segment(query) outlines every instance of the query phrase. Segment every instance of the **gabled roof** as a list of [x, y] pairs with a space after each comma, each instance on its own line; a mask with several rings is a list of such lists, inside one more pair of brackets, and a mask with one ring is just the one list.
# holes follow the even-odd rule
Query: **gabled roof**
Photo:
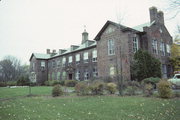
[[146, 22], [148, 23], [141, 24], [137, 26], [131, 28], [117, 23], [111, 21], [107, 21], [100, 31], [99, 32], [94, 39], [97, 40], [99, 40], [101, 35], [108, 26], [110, 24], [114, 25], [114, 26], [118, 27], [123, 31], [130, 31], [128, 30], [138, 32], [143, 32], [143, 27], [147, 27], [146, 26], [148, 27], [155, 23], [155, 21], [151, 22], [153, 23]]
[[108, 26], [110, 24], [115, 25], [113, 26], [120, 27], [122, 29], [127, 28], [127, 27], [114, 22], [108, 20], [99, 32], [94, 39], [95, 40], [99, 40], [101, 35]]
[[37, 59], [48, 59], [52, 56], [50, 54], [46, 54], [38, 53], [32, 53], [32, 54], [30, 58], [30, 62], [33, 56]]

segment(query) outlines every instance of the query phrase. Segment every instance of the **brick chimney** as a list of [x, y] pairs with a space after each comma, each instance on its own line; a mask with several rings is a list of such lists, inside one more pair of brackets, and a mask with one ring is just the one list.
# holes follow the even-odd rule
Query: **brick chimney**
[[149, 7], [150, 17], [150, 22], [152, 23], [154, 21], [157, 23], [164, 24], [164, 13], [161, 11], [157, 11], [157, 8], [155, 7], [151, 7], [150, 9]]
[[149, 8], [150, 16], [150, 21], [152, 24], [153, 21], [157, 21], [157, 8], [153, 6], [154, 7]]
[[46, 49], [46, 53], [49, 54], [50, 54], [50, 49]]
[[164, 13], [162, 11], [158, 11], [157, 18], [158, 16], [158, 21], [160, 24], [164, 24]]
[[52, 53], [56, 53], [56, 50], [53, 50]]

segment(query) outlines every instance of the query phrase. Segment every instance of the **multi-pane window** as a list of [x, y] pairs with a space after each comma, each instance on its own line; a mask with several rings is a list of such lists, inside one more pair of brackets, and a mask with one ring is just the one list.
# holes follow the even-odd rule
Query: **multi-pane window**
[[134, 53], [138, 51], [138, 38], [137, 37], [133, 37], [133, 51]]
[[51, 73], [48, 73], [48, 80], [51, 80]]
[[76, 64], [79, 64], [80, 62], [80, 54], [76, 54]]
[[108, 55], [114, 55], [115, 53], [115, 51], [114, 40], [108, 40]]
[[92, 60], [93, 62], [97, 62], [97, 50], [93, 50], [92, 55]]
[[98, 75], [97, 67], [94, 67], [93, 70], [93, 77], [97, 77]]
[[69, 63], [72, 63], [72, 56], [69, 56]]
[[63, 67], [65, 67], [66, 62], [66, 58], [64, 57], [63, 56], [62, 61]]
[[56, 65], [56, 61], [54, 60], [53, 60], [53, 67], [54, 69]]
[[80, 80], [80, 72], [81, 71], [77, 70], [75, 76], [76, 80]]
[[166, 44], [166, 51], [169, 56], [170, 56], [170, 45], [168, 44]]
[[84, 63], [88, 63], [88, 52], [85, 52], [83, 57], [84, 61]]
[[162, 56], [165, 56], [165, 46], [164, 42], [161, 42], [160, 45], [160, 52]]
[[87, 69], [86, 69], [84, 73], [84, 80], [88, 80], [89, 78], [89, 73]]
[[152, 40], [152, 50], [154, 54], [158, 54], [157, 45], [157, 40], [153, 39], [155, 40]]

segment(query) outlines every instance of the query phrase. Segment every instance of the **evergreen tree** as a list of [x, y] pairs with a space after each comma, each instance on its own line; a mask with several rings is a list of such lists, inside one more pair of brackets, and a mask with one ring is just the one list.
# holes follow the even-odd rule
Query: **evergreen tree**
[[137, 79], [135, 80], [141, 81], [146, 78], [153, 77], [161, 77], [161, 66], [160, 68], [161, 64], [160, 61], [152, 56], [146, 51], [140, 50], [139, 50], [135, 53], [134, 57], [133, 64], [132, 62], [131, 69], [132, 79]]

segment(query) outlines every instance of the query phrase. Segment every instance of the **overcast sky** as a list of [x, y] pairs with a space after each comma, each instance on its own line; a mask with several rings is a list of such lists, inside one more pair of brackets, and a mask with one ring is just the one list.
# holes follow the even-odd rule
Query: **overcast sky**
[[73, 45], [80, 44], [81, 40], [81, 34], [85, 28], [82, 26], [86, 25], [87, 32], [89, 33], [89, 39], [93, 39], [99, 31], [103, 26], [107, 20], [118, 22], [123, 16], [122, 24], [131, 27], [147, 22], [149, 22], [149, 7], [156, 6], [159, 10], [163, 10], [165, 14], [165, 23], [171, 34], [173, 36], [177, 25], [180, 20], [179, 16], [172, 20], [168, 20], [171, 13], [164, 11], [168, 4], [165, 0], [1, 0], [0, 3], [0, 60], [2, 60], [4, 56], [11, 55], [21, 59], [23, 63], [29, 64], [29, 58], [33, 52], [38, 53], [46, 53], [46, 48], [54, 49], [67, 48]]

